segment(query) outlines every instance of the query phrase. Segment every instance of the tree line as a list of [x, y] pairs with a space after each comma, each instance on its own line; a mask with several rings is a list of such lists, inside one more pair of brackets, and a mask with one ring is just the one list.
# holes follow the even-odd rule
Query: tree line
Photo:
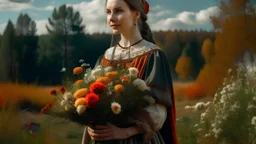
[[[6, 82], [33, 83], [43, 85], [56, 85], [61, 83], [65, 75], [72, 75], [72, 70], [74, 67], [79, 65], [79, 60], [83, 59], [92, 66], [94, 65], [98, 57], [103, 54], [106, 49], [110, 46], [111, 38], [111, 34], [101, 33], [87, 34], [84, 30], [86, 26], [82, 24], [82, 19], [79, 12], [74, 11], [73, 7], [67, 7], [66, 4], [54, 9], [51, 16], [48, 19], [49, 25], [45, 25], [49, 34], [37, 36], [36, 33], [37, 30], [35, 21], [27, 14], [21, 13], [16, 22], [16, 24], [9, 20], [2, 36], [0, 36], [0, 82]], [[204, 40], [208, 38], [213, 40], [216, 33], [199, 30], [191, 31], [177, 30], [175, 31], [163, 31], [153, 32], [156, 43], [163, 49], [167, 56], [172, 72], [174, 79], [180, 75], [176, 69], [178, 60], [182, 56], [186, 56], [190, 58], [191, 66], [193, 69], [190, 74], [191, 78], [196, 78], [196, 77], [205, 63], [205, 61], [201, 52], [201, 47]], [[66, 72], [61, 74], [60, 70], [66, 68]]]

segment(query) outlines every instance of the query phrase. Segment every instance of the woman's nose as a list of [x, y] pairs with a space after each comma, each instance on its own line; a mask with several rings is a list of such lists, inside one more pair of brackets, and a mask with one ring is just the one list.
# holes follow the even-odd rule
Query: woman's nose
[[111, 21], [115, 21], [115, 15], [113, 13], [109, 15], [109, 20]]

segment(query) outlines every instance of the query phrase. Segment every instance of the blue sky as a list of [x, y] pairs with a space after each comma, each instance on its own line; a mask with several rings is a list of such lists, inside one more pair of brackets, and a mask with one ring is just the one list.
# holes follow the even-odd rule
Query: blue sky
[[[83, 18], [83, 22], [86, 26], [85, 32], [89, 33], [100, 32], [109, 32], [109, 29], [106, 25], [105, 17], [104, 12], [104, 4], [105, 0], [0, 0], [0, 34], [3, 32], [7, 22], [9, 19], [16, 23], [17, 18], [21, 12], [24, 13], [28, 13], [37, 24], [37, 34], [43, 34], [47, 32], [45, 26], [48, 22], [47, 23], [47, 18], [51, 16], [52, 11], [54, 7], [57, 7], [63, 4], [67, 4], [70, 6], [74, 7], [75, 10], [79, 11]], [[192, 30], [201, 28], [205, 30], [212, 30], [212, 26], [209, 21], [209, 16], [218, 14], [217, 1], [215, 0], [148, 0], [151, 10], [148, 15], [148, 22], [153, 30], [168, 30], [181, 29]]]

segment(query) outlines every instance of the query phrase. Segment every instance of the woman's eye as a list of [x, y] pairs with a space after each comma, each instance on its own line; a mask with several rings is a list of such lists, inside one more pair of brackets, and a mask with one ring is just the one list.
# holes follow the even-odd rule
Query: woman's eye
[[122, 10], [118, 9], [114, 11], [117, 13], [122, 12]]

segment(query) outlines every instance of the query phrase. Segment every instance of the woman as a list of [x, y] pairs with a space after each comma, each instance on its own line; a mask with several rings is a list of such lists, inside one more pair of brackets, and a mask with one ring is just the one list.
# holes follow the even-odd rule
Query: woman
[[175, 106], [173, 94], [172, 82], [168, 63], [164, 54], [159, 47], [154, 44], [151, 31], [147, 23], [146, 23], [149, 6], [145, 0], [106, 0], [106, 11], [108, 23], [112, 29], [113, 36], [112, 41], [112, 47], [106, 50], [105, 54], [99, 58], [96, 65], [99, 64], [106, 66], [114, 66], [118, 64], [123, 64], [126, 66], [130, 66], [138, 68], [139, 72], [139, 77], [145, 80], [151, 89], [151, 96], [155, 97], [156, 104], [145, 108], [151, 118], [150, 120], [142, 115], [138, 116], [134, 123], [136, 124], [130, 127], [122, 128], [117, 127], [111, 124], [107, 124], [106, 126], [86, 127], [84, 133], [82, 144], [86, 144], [90, 142], [91, 139], [99, 141], [112, 140], [118, 140], [118, 143], [123, 144], [123, 143], [132, 144], [134, 143], [139, 144], [147, 143], [154, 144], [176, 144], [177, 142], [175, 126]]

